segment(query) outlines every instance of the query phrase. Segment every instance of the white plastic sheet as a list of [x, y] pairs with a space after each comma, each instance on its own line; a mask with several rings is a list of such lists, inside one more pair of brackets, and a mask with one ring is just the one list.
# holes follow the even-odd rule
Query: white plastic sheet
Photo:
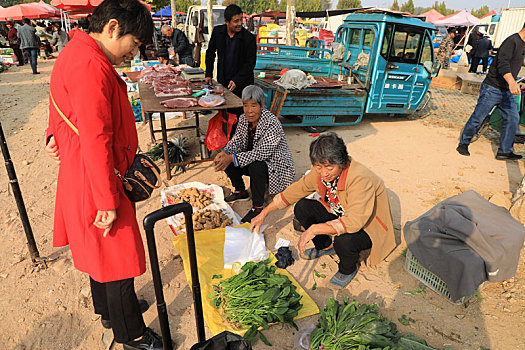
[[225, 228], [225, 239], [223, 252], [224, 258], [224, 268], [232, 268], [234, 263], [239, 263], [242, 265], [248, 261], [252, 261], [256, 262], [264, 260], [269, 257], [269, 253], [266, 248], [264, 237], [262, 233], [257, 234], [251, 233], [249, 229], [245, 228], [229, 226]]

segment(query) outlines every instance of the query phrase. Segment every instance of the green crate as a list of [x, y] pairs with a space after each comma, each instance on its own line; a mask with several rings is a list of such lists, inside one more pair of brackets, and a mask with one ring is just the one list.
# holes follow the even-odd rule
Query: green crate
[[475, 295], [465, 296], [456, 301], [451, 300], [449, 291], [447, 286], [445, 282], [439, 277], [427, 269], [423, 267], [407, 247], [406, 254], [406, 268], [408, 272], [432, 290], [446, 298], [450, 302], [457, 305], [462, 305]]

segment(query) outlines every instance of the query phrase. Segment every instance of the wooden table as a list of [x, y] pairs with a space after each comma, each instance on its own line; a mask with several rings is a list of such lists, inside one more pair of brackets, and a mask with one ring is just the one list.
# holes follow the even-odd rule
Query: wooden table
[[[159, 103], [173, 97], [159, 97], [155, 96], [154, 91], [151, 87], [151, 84], [140, 83], [138, 84], [142, 110], [146, 116], [150, 126], [150, 135], [153, 143], [156, 143], [155, 134], [161, 132], [164, 154], [164, 159], [166, 167], [167, 180], [171, 180], [171, 174], [170, 165], [179, 165], [177, 164], [170, 164], [168, 157], [167, 131], [190, 129], [195, 129], [198, 142], [200, 142], [199, 115], [201, 111], [234, 108], [242, 107], [242, 103], [241, 99], [228, 90], [224, 89], [225, 104], [219, 106], [208, 108], [200, 106], [196, 106], [187, 108], [167, 108]], [[166, 128], [165, 112], [189, 112], [193, 112], [195, 116], [195, 125], [172, 128]], [[160, 113], [161, 130], [154, 129], [151, 114], [154, 113]], [[204, 83], [202, 82], [192, 84], [192, 89], [197, 90]], [[201, 148], [201, 159], [204, 159], [204, 156]], [[199, 161], [192, 161], [187, 163], [195, 163]], [[216, 82], [214, 85], [218, 85]]]

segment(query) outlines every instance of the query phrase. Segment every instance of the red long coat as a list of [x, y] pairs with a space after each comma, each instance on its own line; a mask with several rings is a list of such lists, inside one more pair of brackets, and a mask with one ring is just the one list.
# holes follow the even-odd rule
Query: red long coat
[[[63, 50], [56, 61], [51, 77], [50, 90], [58, 107], [79, 130], [78, 137], [58, 113], [50, 100], [48, 136], [53, 134], [59, 148], [61, 162], [58, 175], [55, 210], [53, 242], [54, 247], [70, 246], [75, 267], [79, 270], [87, 273], [98, 282], [114, 281], [138, 276], [145, 272], [145, 253], [136, 218], [135, 207], [124, 194], [121, 181], [115, 176], [114, 167], [123, 174], [131, 165], [138, 146], [138, 142], [133, 113], [128, 99], [126, 86], [95, 41], [88, 35], [79, 31]], [[113, 210], [117, 210], [117, 219], [107, 237], [103, 237], [103, 230], [96, 228], [93, 224], [98, 210]]]

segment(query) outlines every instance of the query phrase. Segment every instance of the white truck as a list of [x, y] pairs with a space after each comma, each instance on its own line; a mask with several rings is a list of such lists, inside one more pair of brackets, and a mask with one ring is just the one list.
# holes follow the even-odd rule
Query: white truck
[[525, 23], [525, 7], [521, 7], [519, 8], [515, 8], [503, 9], [500, 15], [494, 15], [483, 18], [482, 20], [467, 33], [467, 39], [473, 30], [483, 29], [488, 33], [496, 51], [500, 47], [501, 43], [509, 36], [520, 31], [523, 27]]
[[[196, 42], [196, 37], [198, 28], [202, 28], [202, 34], [204, 39], [203, 46], [204, 50], [207, 46], [207, 43], [211, 34], [212, 33], [208, 33], [208, 21], [207, 6], [191, 6], [188, 8], [186, 20], [184, 26], [184, 31], [191, 45], [194, 45]], [[213, 12], [213, 23], [214, 27], [224, 24], [224, 11], [226, 7], [214, 5], [212, 10]]]

